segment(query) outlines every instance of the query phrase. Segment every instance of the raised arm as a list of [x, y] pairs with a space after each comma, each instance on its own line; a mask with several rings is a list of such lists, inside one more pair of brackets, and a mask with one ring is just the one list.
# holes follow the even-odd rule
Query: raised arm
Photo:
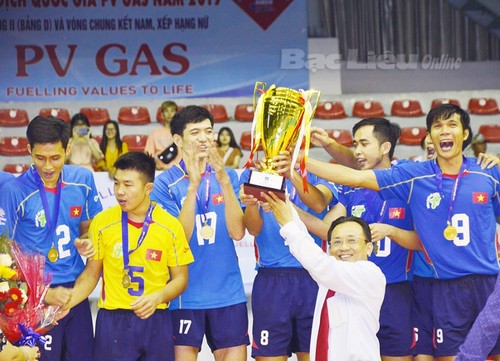
[[382, 223], [370, 223], [370, 228], [372, 236], [372, 241], [376, 242], [386, 237], [388, 237], [402, 247], [411, 250], [422, 250], [421, 242], [416, 232], [402, 229], [394, 226]]
[[356, 169], [359, 169], [359, 165], [355, 156], [352, 150], [340, 144], [336, 141], [328, 136], [327, 132], [323, 129], [314, 127], [311, 130], [311, 139], [313, 144], [317, 145], [322, 146], [327, 153], [339, 163], [346, 166]]

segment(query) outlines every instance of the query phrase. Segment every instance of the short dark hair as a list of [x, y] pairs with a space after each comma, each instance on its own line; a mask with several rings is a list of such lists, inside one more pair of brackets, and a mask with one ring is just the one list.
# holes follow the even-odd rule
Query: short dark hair
[[391, 160], [394, 154], [396, 145], [399, 138], [401, 134], [401, 127], [397, 123], [391, 122], [385, 118], [367, 118], [363, 119], [354, 125], [352, 131], [353, 137], [358, 129], [365, 126], [373, 126], [373, 132], [375, 137], [379, 142], [381, 144], [385, 142], [390, 142], [391, 148], [388, 155]]
[[122, 155], [118, 158], [114, 164], [114, 168], [122, 170], [134, 170], [144, 175], [146, 182], [152, 182], [154, 181], [156, 166], [155, 159], [147, 154], [140, 152], [129, 152]]
[[52, 144], [61, 142], [64, 149], [66, 149], [70, 138], [70, 128], [69, 124], [58, 118], [51, 116], [46, 117], [42, 116], [36, 116], [28, 125], [26, 133], [31, 149], [37, 144]]
[[427, 115], [426, 119], [426, 123], [427, 131], [430, 133], [432, 125], [434, 122], [451, 117], [454, 113], [459, 115], [461, 124], [464, 131], [467, 129], [469, 130], [469, 135], [467, 139], [463, 142], [462, 151], [471, 143], [473, 137], [473, 133], [470, 124], [470, 118], [467, 112], [457, 106], [453, 104], [441, 104], [431, 109]]
[[213, 128], [214, 122], [213, 117], [209, 111], [205, 108], [193, 105], [189, 105], [180, 110], [181, 111], [176, 112], [172, 119], [170, 126], [172, 134], [176, 134], [182, 137], [187, 124], [194, 123], [199, 123], [207, 119], [211, 120], [210, 121]]
[[75, 113], [71, 119], [70, 124], [70, 130], [71, 136], [73, 133], [73, 128], [78, 124], [76, 123], [81, 123], [83, 122], [86, 126], [90, 128], [91, 127], [90, 122], [86, 115], [85, 115], [82, 113]]
[[166, 101], [165, 101], [161, 104], [160, 108], [162, 112], [167, 110], [167, 109], [171, 108], [175, 109], [175, 112], [177, 112], [178, 108], [177, 104], [174, 101], [168, 100]]
[[367, 222], [362, 219], [362, 218], [351, 216], [341, 216], [332, 222], [329, 229], [327, 235], [327, 240], [329, 245], [331, 241], [331, 236], [333, 231], [338, 225], [349, 222], [354, 222], [360, 225], [361, 226], [366, 239], [366, 243], [371, 243], [372, 239], [370, 228]]

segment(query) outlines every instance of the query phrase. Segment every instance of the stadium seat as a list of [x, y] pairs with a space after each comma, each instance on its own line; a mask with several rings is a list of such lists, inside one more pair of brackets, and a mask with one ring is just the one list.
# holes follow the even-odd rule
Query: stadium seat
[[468, 108], [470, 113], [480, 115], [491, 115], [500, 113], [496, 100], [492, 98], [471, 98], [469, 101]]
[[406, 117], [416, 117], [424, 115], [419, 100], [395, 100], [392, 104], [391, 111], [391, 115], [395, 116]]
[[212, 115], [215, 123], [220, 123], [229, 121], [229, 120], [225, 106], [221, 104], [206, 104], [200, 106], [208, 110]]
[[11, 127], [16, 127], [27, 126], [29, 123], [29, 119], [27, 111], [23, 109], [0, 109], [0, 126]]
[[317, 106], [314, 116], [314, 118], [321, 119], [341, 119], [347, 117], [342, 103], [337, 101], [327, 101], [325, 102], [320, 102]]
[[351, 134], [348, 130], [340, 129], [334, 129], [332, 130], [327, 130], [329, 137], [335, 140], [340, 144], [349, 147], [353, 146], [353, 140]]
[[23, 173], [29, 169], [30, 165], [28, 164], [17, 164], [9, 163], [4, 165], [3, 170], [10, 173], [18, 174]]
[[353, 107], [353, 116], [361, 118], [380, 117], [384, 116], [384, 110], [381, 103], [379, 101], [368, 100], [364, 101], [356, 101]]
[[127, 143], [128, 147], [129, 147], [129, 151], [132, 151], [143, 152], [144, 150], [148, 135], [126, 135], [122, 137], [123, 142]]
[[423, 137], [425, 137], [427, 133], [427, 131], [425, 127], [403, 127], [401, 130], [401, 135], [399, 139], [399, 143], [401, 144], [415, 146], [413, 145], [417, 145], [419, 146], [421, 142]]
[[252, 104], [240, 104], [236, 106], [234, 116], [235, 120], [243, 122], [252, 122], [254, 117], [254, 113], [253, 106]]
[[460, 103], [458, 100], [454, 99], [441, 98], [439, 99], [435, 99], [433, 100], [431, 105], [431, 109], [439, 105], [444, 104], [453, 104], [459, 107], [460, 107]]
[[[245, 131], [243, 132], [242, 132], [240, 140], [240, 147], [244, 150], [251, 150], [252, 146], [251, 139], [251, 131]], [[263, 150], [262, 145], [259, 145], [258, 151], [259, 150]]]
[[51, 116], [56, 117], [64, 121], [69, 123], [71, 119], [71, 118], [70, 114], [68, 110], [64, 108], [42, 108], [39, 113], [39, 115], [46, 117]]
[[479, 127], [478, 133], [482, 134], [487, 142], [494, 143], [500, 143], [500, 125], [494, 124], [484, 124]]
[[27, 147], [29, 143], [27, 137], [4, 137], [0, 139], [0, 155], [9, 156], [18, 156], [29, 155]]
[[142, 125], [149, 124], [151, 121], [149, 112], [146, 107], [138, 106], [126, 106], [120, 108], [118, 115], [118, 121], [120, 124], [133, 125]]
[[100, 125], [104, 125], [106, 122], [110, 120], [110, 116], [108, 111], [106, 108], [92, 107], [85, 107], [80, 109], [80, 113], [84, 114], [89, 120], [90, 124], [94, 126]]

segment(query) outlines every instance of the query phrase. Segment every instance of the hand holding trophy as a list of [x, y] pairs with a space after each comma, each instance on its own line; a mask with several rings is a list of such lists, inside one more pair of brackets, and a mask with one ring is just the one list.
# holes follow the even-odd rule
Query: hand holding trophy
[[[252, 170], [248, 183], [244, 183], [244, 190], [246, 194], [250, 194], [261, 201], [266, 202], [259, 193], [272, 191], [280, 198], [285, 199], [284, 178], [274, 168], [272, 159], [284, 150], [288, 150], [292, 155], [292, 165], [295, 164], [298, 154], [302, 146], [302, 141], [305, 140], [304, 149], [304, 155], [301, 162], [304, 190], [307, 191], [307, 182], [305, 182], [305, 163], [307, 158], [310, 142], [310, 125], [316, 106], [319, 101], [320, 92], [315, 90], [299, 91], [288, 88], [272, 86], [266, 91], [266, 84], [262, 82], [256, 82], [254, 90], [254, 107], [255, 113], [252, 126], [252, 146], [251, 153], [245, 167], [249, 167], [253, 160], [253, 156], [261, 144], [266, 158], [261, 164], [261, 171]], [[257, 101], [257, 92], [262, 93]]]

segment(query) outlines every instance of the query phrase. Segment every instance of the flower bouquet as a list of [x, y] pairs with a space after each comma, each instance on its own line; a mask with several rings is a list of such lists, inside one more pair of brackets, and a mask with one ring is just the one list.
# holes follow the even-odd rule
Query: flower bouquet
[[41, 334], [49, 331], [56, 323], [56, 315], [59, 307], [44, 305], [43, 301], [52, 279], [52, 274], [44, 274], [45, 262], [45, 256], [41, 254], [34, 254], [22, 252], [17, 243], [7, 237], [0, 235], [0, 327], [8, 340], [12, 343], [19, 346], [25, 345], [34, 346], [37, 341], [46, 342]]

